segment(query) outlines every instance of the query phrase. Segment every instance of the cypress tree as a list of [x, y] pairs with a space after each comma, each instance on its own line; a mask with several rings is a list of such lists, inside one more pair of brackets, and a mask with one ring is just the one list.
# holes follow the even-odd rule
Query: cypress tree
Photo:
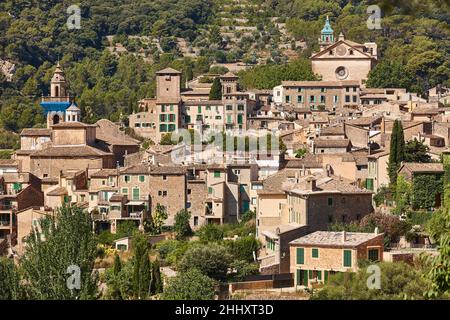
[[209, 100], [221, 100], [222, 98], [222, 88], [219, 77], [216, 77], [213, 82], [209, 95]]
[[144, 298], [148, 296], [150, 293], [150, 289], [151, 275], [152, 271], [149, 258], [148, 256], [148, 252], [146, 251], [144, 255], [143, 254], [139, 272], [140, 288], [140, 292], [139, 294], [140, 298]]
[[120, 258], [116, 253], [113, 267], [113, 272], [116, 277], [120, 272], [122, 267]]
[[158, 259], [156, 259], [152, 264], [152, 270], [151, 289], [151, 295], [161, 293], [163, 292], [163, 285], [160, 272], [160, 264]]
[[400, 167], [401, 163], [404, 159], [405, 149], [405, 145], [403, 129], [401, 122], [395, 119], [392, 131], [390, 143], [390, 152], [388, 166], [388, 171], [391, 185], [395, 186], [397, 178], [397, 172]]

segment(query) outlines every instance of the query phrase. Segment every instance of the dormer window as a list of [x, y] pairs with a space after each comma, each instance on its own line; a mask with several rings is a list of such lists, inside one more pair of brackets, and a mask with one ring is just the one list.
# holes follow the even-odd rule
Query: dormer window
[[349, 50], [349, 55], [354, 55], [354, 54], [353, 50]]

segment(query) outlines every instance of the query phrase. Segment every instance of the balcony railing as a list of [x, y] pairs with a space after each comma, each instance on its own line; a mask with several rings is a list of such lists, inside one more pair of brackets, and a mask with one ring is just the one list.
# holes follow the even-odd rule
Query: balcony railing
[[13, 210], [17, 210], [17, 206], [13, 205], [8, 205], [0, 204], [0, 211], [3, 211], [1, 210], [5, 211], [8, 210], [6, 211]]
[[10, 226], [11, 223], [9, 222], [11, 221], [5, 220], [0, 220], [0, 226]]

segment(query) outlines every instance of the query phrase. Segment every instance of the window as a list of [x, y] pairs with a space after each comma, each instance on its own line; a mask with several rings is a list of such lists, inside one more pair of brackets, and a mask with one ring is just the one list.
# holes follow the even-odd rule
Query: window
[[161, 112], [165, 112], [166, 110], [166, 109], [165, 105], [161, 105]]
[[169, 117], [169, 122], [175, 122], [176, 121], [176, 117], [175, 114], [170, 114]]
[[233, 106], [231, 105], [226, 105], [226, 110], [228, 111], [232, 111], [233, 110]]
[[221, 174], [220, 171], [216, 170], [215, 172], [214, 170], [214, 177], [216, 178], [220, 178]]
[[368, 260], [373, 261], [371, 262], [379, 261], [379, 249], [377, 248], [373, 249], [369, 249], [368, 252]]
[[169, 124], [168, 127], [168, 131], [171, 132], [175, 131], [176, 129], [176, 125], [174, 124]]
[[163, 191], [162, 194], [163, 197], [166, 197], [168, 193], [167, 191]]
[[139, 200], [140, 196], [140, 189], [138, 188], [133, 188], [133, 200]]
[[191, 193], [191, 189], [187, 189], [187, 194], [190, 195]]
[[139, 177], [139, 181], [141, 182], [145, 182], [145, 176], [141, 175]]
[[325, 103], [326, 99], [327, 98], [323, 95], [320, 96], [320, 101], [321, 103]]
[[216, 121], [217, 120], [221, 120], [221, 116], [215, 116]]
[[338, 96], [336, 95], [334, 96], [333, 97], [333, 101], [334, 103], [338, 103]]
[[343, 266], [346, 267], [352, 267], [352, 251], [350, 250], [343, 250]]
[[304, 264], [304, 248], [297, 248], [296, 251], [296, 257], [297, 255], [296, 260], [297, 264]]
[[242, 114], [238, 114], [237, 118], [238, 124], [242, 124], [243, 122], [243, 115]]
[[240, 169], [235, 169], [234, 172], [235, 175], [240, 175]]
[[161, 124], [160, 127], [160, 132], [167, 132], [167, 125], [165, 124]]
[[286, 103], [289, 103], [290, 101], [290, 96], [286, 96], [285, 99]]
[[244, 105], [238, 105], [238, 111], [244, 111]]
[[230, 124], [232, 123], [231, 115], [227, 115], [227, 123]]
[[332, 206], [333, 204], [333, 198], [328, 197], [330, 198], [327, 199], [328, 205], [328, 206]]
[[170, 105], [170, 111], [173, 112], [174, 108], [174, 106], [172, 105]]
[[312, 248], [312, 258], [318, 258], [319, 256], [319, 249], [317, 248]]
[[315, 101], [315, 96], [313, 95], [311, 95], [309, 101], [311, 102], [309, 103], [314, 103]]
[[349, 103], [350, 101], [350, 97], [351, 96], [347, 95], [345, 97], [345, 102]]
[[198, 216], [194, 216], [194, 226], [197, 226], [198, 224]]
[[102, 180], [102, 185], [106, 185], [106, 180]]
[[353, 97], [353, 103], [357, 103], [357, 97], [355, 94]]
[[124, 181], [126, 182], [130, 182], [130, 176], [126, 175], [124, 177]]
[[201, 113], [201, 106], [198, 106], [197, 111], [199, 113]]
[[326, 92], [326, 88], [321, 88], [321, 92], [324, 93]]
[[208, 187], [208, 193], [211, 194], [213, 193], [213, 188], [212, 187]]
[[122, 194], [128, 194], [128, 188], [122, 188]]
[[167, 176], [165, 175], [163, 175], [162, 178], [163, 180], [167, 180]]
[[297, 97], [297, 102], [299, 103], [303, 103], [303, 97], [304, 96], [300, 95], [298, 96]]

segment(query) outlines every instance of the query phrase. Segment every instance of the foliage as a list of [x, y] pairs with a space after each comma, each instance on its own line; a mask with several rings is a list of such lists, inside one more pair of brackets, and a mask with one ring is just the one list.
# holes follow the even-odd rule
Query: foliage
[[380, 206], [382, 204], [386, 201], [392, 200], [392, 193], [389, 187], [385, 186], [382, 186], [382, 187], [378, 189], [378, 191], [375, 195], [373, 200], [374, 200], [376, 206]]
[[322, 289], [314, 292], [311, 299], [316, 300], [380, 300], [423, 299], [424, 293], [429, 286], [429, 282], [422, 278], [420, 268], [408, 265], [402, 262], [392, 263], [388, 262], [377, 263], [381, 270], [381, 278], [380, 289], [367, 289], [367, 283], [368, 277], [374, 273], [368, 272], [366, 268], [362, 268], [356, 273], [338, 273], [329, 276], [329, 279]]
[[175, 215], [174, 230], [176, 234], [176, 238], [179, 240], [183, 239], [192, 234], [192, 229], [191, 229], [189, 221], [190, 221], [191, 214], [188, 210], [184, 209], [182, 209]]
[[273, 64], [256, 66], [247, 70], [239, 72], [239, 80], [242, 87], [246, 89], [256, 88], [257, 89], [271, 89], [275, 86], [279, 85], [281, 81], [290, 80], [296, 81], [307, 80], [317, 80], [316, 76], [313, 74], [310, 61], [306, 59], [298, 59], [288, 64], [280, 65]]
[[411, 193], [411, 204], [414, 209], [426, 209], [431, 208], [436, 206], [436, 198], [442, 196], [443, 192], [443, 182], [442, 175], [438, 174], [415, 174], [413, 178], [412, 188]]
[[181, 241], [177, 240], [164, 240], [156, 244], [156, 249], [164, 263], [168, 265], [176, 265], [181, 259], [190, 246], [190, 242]]
[[412, 184], [408, 181], [406, 179], [403, 175], [401, 175], [397, 177], [397, 178], [395, 198], [395, 202], [396, 206], [393, 211], [396, 215], [401, 215], [410, 207], [412, 194], [411, 195], [412, 189]]
[[0, 149], [19, 149], [20, 147], [20, 139], [19, 135], [15, 134], [15, 133], [4, 130], [0, 130]]
[[231, 256], [226, 247], [215, 243], [210, 243], [208, 244], [199, 244], [188, 249], [179, 263], [177, 267], [180, 272], [186, 272], [191, 269], [196, 269], [200, 271], [204, 274], [214, 279], [224, 279], [226, 276], [228, 268], [231, 262]]
[[241, 217], [241, 222], [245, 223], [245, 222], [256, 219], [256, 211], [249, 210], [240, 215], [240, 219]]
[[395, 186], [397, 179], [397, 172], [400, 167], [401, 163], [404, 159], [404, 145], [405, 145], [403, 129], [401, 121], [395, 119], [391, 135], [390, 147], [390, 151], [388, 165], [388, 172], [390, 180], [391, 185]]
[[233, 240], [228, 240], [226, 243], [230, 250], [230, 252], [233, 256], [235, 260], [240, 260], [250, 262], [254, 260], [253, 253], [254, 251], [256, 255], [260, 245], [257, 239], [253, 236], [246, 236]]
[[152, 264], [152, 270], [150, 288], [152, 294], [159, 294], [163, 292], [163, 283], [161, 278], [160, 265], [159, 261], [157, 258]]
[[[33, 230], [27, 238], [26, 250], [20, 264], [23, 270], [27, 296], [32, 299], [95, 299], [97, 292], [97, 278], [93, 270], [96, 251], [96, 244], [95, 237], [91, 230], [92, 224], [88, 214], [80, 208], [63, 206], [57, 209], [56, 216], [52, 217], [47, 216], [39, 221], [39, 228]], [[73, 265], [78, 266], [80, 270], [81, 282], [80, 289], [69, 290], [66, 282], [69, 276], [66, 270]]]
[[117, 222], [116, 239], [119, 239], [125, 237], [129, 237], [133, 235], [138, 229], [135, 222], [130, 220], [125, 220], [127, 221], [122, 221], [118, 223]]
[[442, 211], [441, 213], [442, 225], [443, 230], [439, 238], [439, 255], [429, 258], [430, 265], [430, 269], [426, 276], [427, 279], [431, 281], [432, 285], [430, 290], [427, 292], [427, 296], [434, 298], [444, 294], [450, 294], [450, 213]]
[[97, 236], [97, 240], [99, 244], [108, 245], [112, 245], [117, 238], [116, 235], [112, 234], [109, 230], [107, 231], [103, 231]]
[[203, 226], [198, 230], [198, 234], [200, 241], [205, 242], [214, 242], [223, 240], [223, 238], [224, 234], [221, 226], [214, 224], [207, 224]]
[[257, 263], [249, 263], [248, 261], [242, 260], [236, 260], [231, 264], [231, 268], [236, 271], [233, 277], [234, 282], [235, 281], [241, 281], [245, 279], [245, 277], [252, 275], [255, 275], [259, 273], [259, 267]]
[[133, 237], [132, 241], [133, 245], [133, 291], [135, 299], [143, 299], [146, 297], [149, 290], [150, 280], [150, 266], [148, 252], [148, 241], [145, 235], [140, 233], [136, 233]]
[[432, 239], [438, 242], [440, 241], [441, 237], [447, 233], [449, 229], [448, 223], [449, 217], [448, 219], [449, 214], [447, 209], [443, 208], [438, 210], [434, 211], [431, 217], [427, 222], [425, 226], [425, 229]]
[[19, 272], [16, 267], [13, 261], [8, 259], [4, 257], [0, 257], [0, 300], [16, 300], [21, 299], [22, 296], [20, 284], [20, 277]]
[[167, 210], [165, 206], [158, 204], [157, 204], [154, 215], [152, 217], [150, 227], [150, 231], [154, 234], [160, 234], [162, 231], [162, 227], [165, 221], [168, 217]]
[[219, 76], [218, 78], [217, 76], [213, 81], [210, 92], [209, 93], [209, 100], [221, 100], [222, 98], [222, 87]]
[[382, 88], [405, 88], [409, 90], [412, 84], [412, 76], [405, 66], [401, 63], [397, 61], [392, 61], [384, 60], [377, 65], [369, 73], [367, 83], [367, 87]]
[[362, 219], [360, 223], [360, 227], [367, 232], [373, 232], [376, 226], [378, 228], [379, 232], [383, 232], [385, 235], [385, 244], [389, 244], [389, 242], [393, 242], [398, 241], [399, 237], [406, 234], [409, 230], [410, 226], [407, 222], [403, 221], [397, 216], [376, 212], [366, 216]]
[[427, 163], [431, 162], [431, 157], [428, 153], [429, 151], [429, 147], [421, 142], [414, 138], [414, 139], [407, 142], [405, 146], [405, 150], [404, 161], [407, 162], [412, 162]]
[[301, 148], [295, 151], [295, 158], [303, 158], [308, 152], [307, 148]]
[[214, 297], [215, 289], [215, 281], [202, 273], [196, 269], [192, 269], [185, 272], [179, 273], [175, 277], [168, 280], [168, 285], [163, 293], [162, 298], [168, 300], [212, 300]]
[[120, 289], [119, 280], [119, 275], [122, 270], [122, 263], [119, 256], [116, 254], [114, 258], [114, 263], [112, 268], [108, 268], [105, 272], [106, 282], [108, 290], [107, 291], [106, 295], [109, 299], [118, 300], [122, 300], [122, 297]]

